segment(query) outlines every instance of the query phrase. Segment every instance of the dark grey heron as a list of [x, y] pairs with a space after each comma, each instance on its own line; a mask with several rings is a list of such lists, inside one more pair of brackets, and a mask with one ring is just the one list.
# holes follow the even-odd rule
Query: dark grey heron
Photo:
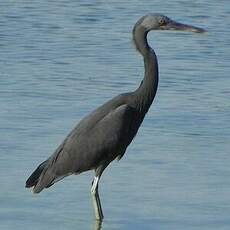
[[120, 160], [124, 154], [127, 148], [135, 136], [156, 94], [158, 85], [158, 65], [156, 55], [154, 51], [149, 45], [147, 41], [147, 35], [150, 30], [175, 30], [188, 31], [200, 33], [205, 31], [203, 29], [185, 24], [178, 23], [163, 15], [159, 14], [148, 14], [138, 20], [133, 29], [133, 39], [137, 50], [143, 57], [144, 61], [145, 75], [140, 85], [135, 91], [118, 95], [101, 106], [83, 119], [79, 123], [66, 138], [53, 154], [45, 161], [39, 165], [26, 182], [26, 187], [33, 187], [33, 192], [38, 193], [54, 184], [54, 183], [71, 174], [79, 174], [88, 170], [95, 170], [95, 176], [92, 184], [91, 191], [96, 220], [103, 220], [103, 214], [100, 200], [98, 192], [98, 186], [101, 175], [107, 166], [116, 158]]

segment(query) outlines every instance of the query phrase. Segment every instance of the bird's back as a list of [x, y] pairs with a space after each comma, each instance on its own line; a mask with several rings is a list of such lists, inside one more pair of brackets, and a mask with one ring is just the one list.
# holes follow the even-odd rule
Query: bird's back
[[[46, 162], [41, 171], [37, 169], [40, 174], [36, 182], [29, 178], [33, 183], [30, 184], [34, 186], [34, 192], [40, 192], [43, 188], [48, 187], [57, 181], [70, 174], [77, 174], [88, 170], [95, 169], [103, 164], [108, 164], [117, 157], [121, 158], [125, 152], [126, 149], [134, 137], [143, 119], [143, 117], [133, 103], [134, 99], [133, 93], [129, 93], [125, 94], [122, 94], [114, 98], [98, 108], [79, 122], [77, 126], [73, 129], [67, 137], [50, 158]], [[30, 187], [29, 182], [27, 187]]]

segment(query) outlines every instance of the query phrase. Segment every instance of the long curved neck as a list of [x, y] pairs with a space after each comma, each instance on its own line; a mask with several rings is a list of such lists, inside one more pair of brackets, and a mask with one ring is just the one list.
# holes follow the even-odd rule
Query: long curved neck
[[148, 45], [147, 38], [148, 31], [140, 24], [136, 24], [134, 27], [133, 32], [133, 38], [136, 48], [140, 53], [143, 56], [144, 62], [145, 73], [144, 78], [139, 87], [134, 93], [135, 93], [137, 99], [136, 102], [139, 110], [142, 112], [146, 113], [148, 110], [156, 94], [157, 89], [158, 85], [158, 67], [157, 58], [155, 53], [153, 49]]

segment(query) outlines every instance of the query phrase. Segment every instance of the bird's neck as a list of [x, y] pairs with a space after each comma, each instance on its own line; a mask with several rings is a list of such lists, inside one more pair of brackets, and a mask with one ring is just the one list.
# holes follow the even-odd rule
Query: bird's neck
[[151, 105], [156, 93], [158, 85], [158, 67], [157, 58], [153, 49], [148, 45], [147, 38], [148, 31], [146, 31], [146, 29], [140, 25], [135, 25], [134, 29], [133, 30], [133, 38], [136, 49], [140, 52], [143, 57], [144, 61], [145, 73], [144, 78], [139, 87], [135, 92], [137, 105], [139, 110], [144, 112], [145, 113], [147, 112], [150, 106]]

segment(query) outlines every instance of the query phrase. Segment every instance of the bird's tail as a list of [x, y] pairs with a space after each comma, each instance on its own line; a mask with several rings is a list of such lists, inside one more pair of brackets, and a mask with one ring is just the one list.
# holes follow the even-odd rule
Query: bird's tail
[[39, 165], [36, 169], [27, 180], [26, 182], [26, 186], [24, 187], [31, 188], [29, 187], [34, 187], [33, 190], [34, 193], [38, 193], [44, 188], [39, 188], [41, 187], [37, 185], [41, 184], [39, 182], [41, 179], [43, 173], [44, 175], [44, 172], [43, 172], [47, 165], [48, 161], [47, 159], [46, 161], [45, 161]]

